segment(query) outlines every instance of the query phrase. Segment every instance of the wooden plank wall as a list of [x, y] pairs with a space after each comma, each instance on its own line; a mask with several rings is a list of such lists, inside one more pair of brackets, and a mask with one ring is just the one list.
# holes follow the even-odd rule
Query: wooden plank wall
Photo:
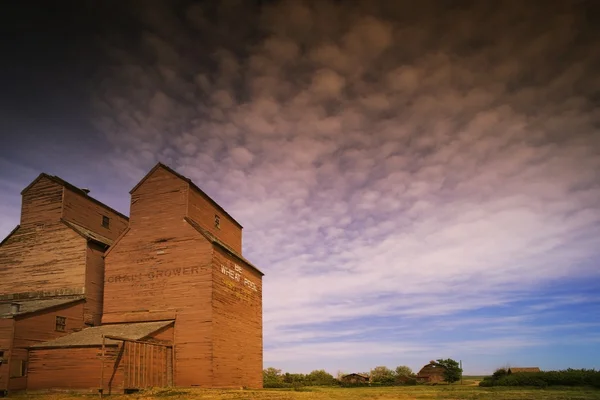
[[213, 282], [213, 359], [214, 387], [239, 387], [262, 388], [263, 351], [262, 334], [262, 280], [260, 275], [253, 269], [221, 251], [217, 249], [214, 253]]
[[[19, 317], [15, 321], [13, 348], [11, 354], [11, 362], [28, 361], [28, 353], [26, 347], [67, 335], [83, 328], [83, 303], [72, 304], [54, 308], [49, 311], [32, 314]], [[10, 379], [9, 390], [22, 390], [27, 388], [27, 377], [15, 377]], [[65, 332], [55, 330], [56, 316], [66, 317], [66, 327]]]
[[85, 322], [95, 326], [100, 324], [102, 315], [102, 311], [104, 284], [104, 248], [96, 243], [89, 242], [86, 251], [86, 264], [85, 285], [86, 301], [84, 313]]
[[167, 171], [158, 168], [132, 195], [130, 229], [105, 257], [105, 279], [103, 323], [124, 322], [158, 319], [169, 315], [177, 318], [174, 333], [176, 365], [175, 385], [190, 386], [195, 385], [209, 387], [212, 381], [211, 364], [212, 341], [211, 336], [211, 272], [212, 246], [183, 219], [186, 211], [188, 184]]
[[[12, 344], [14, 324], [14, 320], [11, 318], [2, 318], [0, 321], [0, 350], [4, 350], [4, 357], [6, 361], [10, 356], [10, 349], [12, 348]], [[0, 367], [0, 390], [8, 390], [9, 371], [9, 367], [8, 362], [5, 361]]]
[[20, 226], [26, 226], [36, 224], [40, 224], [58, 222], [62, 213], [62, 203], [63, 187], [50, 179], [42, 177], [22, 195], [21, 219]]
[[[28, 390], [54, 389], [63, 389], [94, 390], [100, 388], [102, 364], [102, 355], [101, 346], [96, 347], [88, 347], [53, 349], [34, 349], [30, 351], [29, 360]], [[118, 346], [107, 346], [105, 350], [104, 391], [109, 394], [122, 392], [123, 384], [122, 351], [122, 345]]]
[[0, 294], [29, 292], [43, 290], [53, 290], [69, 288], [83, 291], [85, 280], [84, 276], [85, 272], [86, 240], [61, 222], [49, 223], [42, 229], [32, 225], [22, 226], [0, 247]]
[[[242, 229], [229, 217], [220, 211], [203, 195], [195, 189], [190, 188], [190, 193], [188, 209], [188, 217], [192, 219], [204, 228], [213, 234], [237, 252], [241, 254], [242, 250]], [[220, 216], [220, 228], [215, 228], [214, 219], [215, 214]]]
[[[73, 222], [110, 239], [115, 240], [127, 227], [128, 223], [127, 219], [107, 208], [102, 206], [83, 194], [77, 193], [65, 187], [63, 201], [63, 212], [62, 216], [65, 220]], [[109, 228], [102, 227], [102, 216], [110, 217]]]

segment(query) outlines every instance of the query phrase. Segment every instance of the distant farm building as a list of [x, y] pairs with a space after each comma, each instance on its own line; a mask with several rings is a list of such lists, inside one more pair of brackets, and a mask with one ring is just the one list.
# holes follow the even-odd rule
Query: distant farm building
[[507, 372], [508, 374], [517, 373], [530, 373], [541, 372], [540, 368], [538, 367], [510, 367], [512, 368], [508, 368]]
[[159, 162], [131, 191], [130, 219], [89, 196], [89, 190], [80, 189], [56, 177], [42, 174], [23, 191], [21, 223], [0, 245], [0, 392], [28, 389], [81, 389], [115, 393], [159, 386], [195, 386], [213, 388], [242, 387], [261, 388], [262, 382], [262, 273], [241, 255], [243, 227], [189, 179]]
[[425, 365], [418, 373], [416, 377], [418, 382], [427, 383], [436, 383], [444, 381], [444, 376], [445, 368], [432, 360], [429, 364]]
[[343, 376], [340, 378], [340, 382], [348, 384], [368, 384], [370, 379], [369, 376], [362, 374], [355, 373], [351, 373]]

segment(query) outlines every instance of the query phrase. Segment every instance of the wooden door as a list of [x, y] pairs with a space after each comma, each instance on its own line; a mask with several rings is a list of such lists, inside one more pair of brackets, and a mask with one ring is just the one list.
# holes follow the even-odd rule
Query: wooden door
[[124, 389], [142, 389], [154, 387], [163, 387], [172, 386], [173, 382], [173, 351], [171, 346], [150, 343], [146, 342], [126, 341], [124, 344], [123, 361], [124, 381]]

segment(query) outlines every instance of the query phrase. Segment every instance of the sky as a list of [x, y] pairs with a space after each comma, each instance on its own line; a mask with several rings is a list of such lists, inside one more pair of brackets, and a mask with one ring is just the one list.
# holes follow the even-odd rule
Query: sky
[[41, 172], [57, 175], [78, 186], [89, 188], [93, 197], [128, 215], [130, 190], [158, 160], [190, 178], [244, 226], [243, 255], [263, 270], [264, 366], [291, 372], [363, 372], [380, 365], [419, 368], [436, 358], [461, 359], [466, 374], [487, 374], [502, 366], [538, 366], [543, 369], [600, 368], [600, 76], [600, 4], [592, 1], [297, 1], [81, 1], [75, 2], [18, 2], [0, 18], [13, 39], [1, 43], [0, 84], [0, 237], [4, 237], [19, 223], [21, 191]]

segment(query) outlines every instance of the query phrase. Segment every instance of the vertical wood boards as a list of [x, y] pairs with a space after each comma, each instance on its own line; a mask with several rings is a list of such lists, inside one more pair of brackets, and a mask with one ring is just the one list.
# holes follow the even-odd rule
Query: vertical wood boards
[[171, 354], [172, 349], [170, 346], [156, 345], [149, 343], [142, 343], [131, 341], [125, 341], [123, 345], [124, 349], [122, 360], [122, 365], [124, 377], [123, 389], [141, 389], [153, 387], [163, 387], [168, 386], [171, 374], [170, 365], [167, 361]]
[[[114, 240], [127, 228], [128, 220], [110, 209], [90, 200], [87, 196], [72, 191], [65, 186], [63, 200], [63, 209], [62, 218], [82, 226], [91, 231], [99, 234], [110, 239]], [[109, 217], [109, 226], [105, 228], [102, 224], [102, 216]]]

